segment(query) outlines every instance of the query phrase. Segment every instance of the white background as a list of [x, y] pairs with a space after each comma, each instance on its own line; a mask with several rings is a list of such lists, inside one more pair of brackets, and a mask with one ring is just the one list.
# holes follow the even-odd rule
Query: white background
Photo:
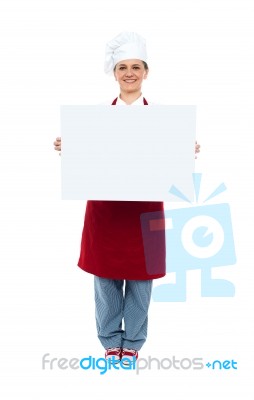
[[[205, 399], [243, 398], [247, 400], [253, 399], [252, 369], [253, 345], [253, 215], [253, 138], [254, 4], [252, 0], [175, 0], [139, 0], [123, 2], [116, 0], [29, 0], [0, 0], [0, 92], [1, 100], [0, 145], [1, 291], [1, 399], [64, 399], [102, 396], [106, 399], [117, 396], [125, 399], [152, 396], [181, 400], [186, 398]], [[60, 104], [96, 104], [119, 94], [117, 84], [103, 73], [105, 43], [123, 30], [137, 31], [147, 39], [150, 74], [143, 91], [148, 100], [166, 104], [197, 104], [197, 138], [203, 149], [196, 162], [196, 170], [203, 173], [202, 195], [206, 196], [223, 181], [229, 189], [216, 200], [230, 202], [237, 254], [237, 265], [216, 269], [216, 274], [235, 283], [237, 295], [233, 298], [200, 298], [199, 270], [188, 274], [187, 303], [151, 303], [148, 339], [139, 357], [202, 357], [207, 361], [215, 358], [238, 360], [238, 370], [212, 371], [206, 368], [202, 371], [154, 370], [141, 371], [139, 376], [127, 371], [113, 371], [101, 376], [98, 371], [42, 370], [41, 359], [44, 353], [50, 353], [50, 357], [102, 357], [104, 352], [96, 336], [94, 315], [93, 278], [77, 267], [85, 207], [82, 201], [60, 201], [60, 159], [53, 149], [53, 141], [60, 133]]]

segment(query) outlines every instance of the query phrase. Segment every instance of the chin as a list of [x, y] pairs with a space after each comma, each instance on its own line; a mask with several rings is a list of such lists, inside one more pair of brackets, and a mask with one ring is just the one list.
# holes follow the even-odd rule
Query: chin
[[126, 92], [130, 93], [135, 92], [141, 89], [139, 88], [141, 87], [123, 87], [122, 89]]

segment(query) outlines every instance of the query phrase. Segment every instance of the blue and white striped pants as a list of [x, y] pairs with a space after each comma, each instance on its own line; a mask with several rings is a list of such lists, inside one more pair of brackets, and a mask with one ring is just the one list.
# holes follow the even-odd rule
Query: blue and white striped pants
[[147, 336], [148, 314], [148, 310], [151, 298], [152, 284], [153, 280], [115, 280], [103, 278], [95, 276], [94, 279], [95, 292], [96, 322], [98, 337], [104, 348], [116, 347], [127, 348], [138, 350], [142, 347], [146, 340]]

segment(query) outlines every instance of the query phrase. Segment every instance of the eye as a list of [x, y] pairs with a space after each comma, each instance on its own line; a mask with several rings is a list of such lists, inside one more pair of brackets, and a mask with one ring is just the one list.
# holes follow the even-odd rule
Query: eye
[[136, 66], [132, 68], [136, 69], [140, 69], [140, 67], [138, 66]]
[[122, 66], [118, 68], [120, 69], [118, 70], [121, 70], [126, 69], [124, 68], [126, 67]]

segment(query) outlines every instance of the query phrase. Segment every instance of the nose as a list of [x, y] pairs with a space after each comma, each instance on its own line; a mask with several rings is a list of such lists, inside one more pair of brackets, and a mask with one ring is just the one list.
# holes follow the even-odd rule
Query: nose
[[128, 76], [128, 77], [133, 75], [133, 71], [132, 73], [131, 69], [129, 69], [127, 70], [125, 75]]

